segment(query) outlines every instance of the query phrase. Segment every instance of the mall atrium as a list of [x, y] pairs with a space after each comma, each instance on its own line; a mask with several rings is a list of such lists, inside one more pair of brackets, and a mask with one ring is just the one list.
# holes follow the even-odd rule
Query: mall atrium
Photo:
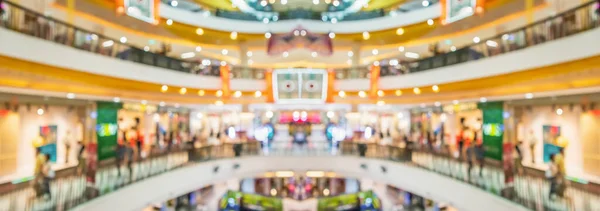
[[0, 0], [0, 211], [155, 211], [442, 211], [538, 211], [600, 211], [600, 0]]

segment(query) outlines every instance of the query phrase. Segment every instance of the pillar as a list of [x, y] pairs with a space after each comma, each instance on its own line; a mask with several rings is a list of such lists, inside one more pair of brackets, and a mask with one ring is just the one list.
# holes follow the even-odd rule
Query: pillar
[[229, 65], [220, 66], [221, 83], [222, 85], [221, 89], [223, 93], [222, 98], [225, 100], [229, 98], [231, 93], [230, 86], [230, 67]]
[[273, 69], [267, 69], [265, 72], [265, 80], [266, 88], [265, 93], [264, 93], [267, 99], [267, 103], [274, 103], [273, 83]]
[[352, 46], [352, 50], [353, 54], [351, 58], [350, 58], [352, 62], [351, 68], [352, 66], [352, 70], [358, 70], [358, 69], [360, 65], [360, 46], [358, 43], [354, 43]]
[[67, 23], [74, 25], [75, 15], [75, 0], [67, 0]]
[[326, 103], [333, 103], [334, 101], [335, 92], [334, 88], [335, 76], [335, 70], [333, 69], [328, 69], [327, 80], [327, 94]]
[[534, 5], [534, 0], [525, 0], [525, 9], [527, 16], [526, 14], [527, 25], [528, 25], [534, 22], [534, 13], [533, 9]]
[[377, 99], [378, 85], [380, 73], [380, 66], [378, 65], [371, 65], [370, 68], [370, 86], [369, 97], [373, 99]]

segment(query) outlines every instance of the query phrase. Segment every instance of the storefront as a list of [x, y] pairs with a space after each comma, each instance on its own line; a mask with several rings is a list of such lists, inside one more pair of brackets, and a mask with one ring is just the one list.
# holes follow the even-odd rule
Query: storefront
[[509, 138], [518, 144], [523, 157], [522, 162], [524, 166], [542, 170], [546, 170], [551, 154], [559, 153], [560, 148], [564, 149], [566, 173], [571, 177], [599, 182], [600, 170], [600, 150], [600, 129], [600, 112], [596, 105], [600, 100], [600, 93], [582, 96], [571, 96], [535, 99], [509, 102], [508, 106], [515, 121], [514, 129], [515, 134]]
[[3, 105], [0, 109], [0, 147], [3, 151], [0, 157], [0, 178], [5, 178], [11, 180], [32, 176], [35, 164], [36, 148], [40, 149], [42, 153], [49, 155], [54, 168], [57, 170], [76, 165], [78, 148], [83, 144], [94, 141], [93, 131], [94, 105], [86, 101], [70, 100], [46, 97], [0, 94], [0, 101]]
[[481, 131], [482, 127], [482, 120], [483, 114], [476, 103], [458, 103], [444, 106], [423, 107], [416, 108], [411, 111], [411, 126], [412, 140], [424, 144], [428, 137], [432, 140], [438, 140], [434, 143], [441, 145], [446, 145], [451, 148], [457, 150], [460, 148], [460, 140], [463, 140], [463, 147], [465, 147], [475, 140], [481, 141], [483, 136]]

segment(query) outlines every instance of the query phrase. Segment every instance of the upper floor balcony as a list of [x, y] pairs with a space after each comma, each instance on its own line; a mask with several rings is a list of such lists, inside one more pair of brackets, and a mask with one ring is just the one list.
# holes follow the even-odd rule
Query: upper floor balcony
[[[488, 38], [473, 37], [473, 44], [465, 47], [451, 48], [449, 52], [436, 51], [433, 57], [424, 58], [411, 54], [414, 60], [404, 62], [397, 59], [388, 59], [373, 62], [380, 68], [382, 89], [393, 89], [435, 84], [480, 78], [520, 71], [529, 68], [542, 67], [591, 57], [600, 54], [599, 49], [593, 46], [598, 35], [599, 16], [596, 11], [597, 5], [594, 1], [580, 6], [524, 27]], [[5, 2], [5, 12], [0, 18], [1, 27], [9, 30], [3, 30], [3, 46], [0, 50], [0, 54], [15, 58], [56, 66], [71, 68], [75, 70], [116, 77], [184, 87], [215, 89], [221, 89], [220, 67], [229, 63], [209, 59], [198, 62], [169, 57], [163, 54], [151, 52], [144, 48], [128, 44], [127, 39], [111, 38], [79, 28], [61, 21], [24, 8], [9, 2]], [[365, 90], [369, 88], [370, 67], [356, 67], [336, 70], [336, 90]], [[244, 81], [250, 83], [236, 83], [236, 89], [241, 89], [250, 84], [265, 87], [265, 72], [260, 69], [241, 66], [233, 66], [230, 79], [251, 79]], [[15, 32], [28, 35], [45, 40], [19, 36]], [[557, 54], [554, 52], [565, 52], [566, 48], [569, 53]], [[442, 74], [448, 77], [430, 77]], [[404, 83], [390, 83], [400, 81]]]
[[[262, 148], [255, 142], [207, 146], [192, 148], [174, 148], [170, 151], [155, 149], [148, 157], [138, 158], [126, 166], [115, 165], [114, 161], [100, 163], [97, 169], [88, 165], [87, 174], [78, 174], [73, 169], [58, 173], [51, 186], [53, 197], [47, 200], [27, 197], [32, 195], [34, 190], [24, 182], [2, 187], [2, 195], [0, 205], [11, 210], [104, 210], [116, 208], [127, 210], [135, 210], [140, 209], [155, 201], [166, 201], [171, 197], [185, 194], [197, 188], [238, 176], [251, 175], [275, 171], [323, 171], [336, 172], [357, 178], [368, 178], [390, 184], [437, 201], [448, 203], [461, 210], [593, 210], [600, 208], [600, 200], [595, 185], [574, 183], [569, 185], [563, 198], [552, 200], [546, 198], [550, 183], [541, 175], [530, 172], [521, 172], [517, 169], [507, 169], [505, 164], [487, 162], [483, 165], [470, 166], [470, 163], [439, 151], [431, 151], [414, 146], [395, 146], [342, 142], [338, 149], [314, 145], [306, 147], [278, 145]], [[139, 197], [126, 197], [133, 195]]]

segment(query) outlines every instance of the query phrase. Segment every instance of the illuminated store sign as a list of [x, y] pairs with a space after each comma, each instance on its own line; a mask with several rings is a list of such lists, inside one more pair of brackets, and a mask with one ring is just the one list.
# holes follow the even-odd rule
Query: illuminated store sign
[[98, 124], [96, 129], [97, 131], [98, 136], [103, 137], [113, 136], [117, 134], [118, 129], [118, 125], [116, 124], [105, 123], [103, 124]]
[[484, 124], [482, 130], [483, 130], [483, 134], [487, 136], [501, 137], [503, 134], [504, 126], [503, 124], [491, 123], [487, 123], [489, 124]]

